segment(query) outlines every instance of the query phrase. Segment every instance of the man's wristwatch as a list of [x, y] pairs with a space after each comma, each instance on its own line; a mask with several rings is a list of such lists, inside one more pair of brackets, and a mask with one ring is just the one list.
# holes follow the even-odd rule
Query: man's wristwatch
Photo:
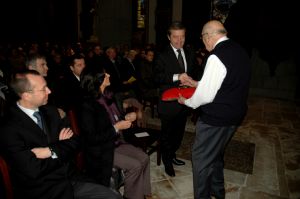
[[50, 153], [51, 151], [51, 156], [49, 156], [53, 159], [59, 158], [58, 157], [56, 153], [55, 153], [51, 147], [49, 147]]

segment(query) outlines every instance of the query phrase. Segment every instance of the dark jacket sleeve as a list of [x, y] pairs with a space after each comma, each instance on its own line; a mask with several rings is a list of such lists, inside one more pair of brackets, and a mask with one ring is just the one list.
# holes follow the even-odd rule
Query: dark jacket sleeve
[[[43, 112], [45, 116], [45, 119], [49, 128], [47, 137], [32, 120], [24, 113], [16, 108], [13, 111], [8, 117], [5, 123], [1, 128], [0, 139], [0, 144], [1, 150], [8, 161], [11, 167], [17, 174], [20, 179], [26, 180], [31, 179], [42, 180], [48, 176], [53, 176], [50, 178], [59, 178], [59, 175], [65, 175], [68, 170], [67, 161], [75, 154], [78, 144], [76, 137], [63, 141], [59, 141], [58, 137], [61, 127], [61, 122], [63, 122], [57, 114], [56, 116], [56, 109], [47, 108], [47, 112]], [[52, 146], [53, 150], [57, 153], [58, 157], [57, 159], [48, 158], [44, 159], [38, 159], [31, 150], [32, 148], [41, 147], [47, 147]]]
[[80, 116], [80, 125], [81, 133], [85, 143], [89, 146], [95, 146], [103, 144], [107, 142], [111, 142], [116, 137], [116, 133], [114, 128], [111, 122], [105, 109], [97, 102], [93, 100], [89, 100], [89, 101], [84, 102], [82, 108]]

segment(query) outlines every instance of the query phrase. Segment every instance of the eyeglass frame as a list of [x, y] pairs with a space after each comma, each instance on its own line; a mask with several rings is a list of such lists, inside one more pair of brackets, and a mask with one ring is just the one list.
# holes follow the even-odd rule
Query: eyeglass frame
[[208, 35], [210, 33], [203, 33], [202, 35], [201, 33], [200, 39], [202, 40], [204, 36], [204, 35]]
[[32, 93], [36, 91], [37, 92], [46, 92], [47, 90], [48, 89], [49, 89], [47, 85], [45, 88], [38, 90], [28, 90], [24, 92]]

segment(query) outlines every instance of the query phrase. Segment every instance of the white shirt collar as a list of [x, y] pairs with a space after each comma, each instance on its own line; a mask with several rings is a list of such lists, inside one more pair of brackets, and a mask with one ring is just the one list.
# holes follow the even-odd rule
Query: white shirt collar
[[[178, 52], [177, 53], [178, 48], [177, 50], [174, 46], [171, 45], [173, 44], [170, 44], [173, 50], [176, 54], [177, 56]], [[181, 53], [182, 52], [182, 48], [180, 48]]]
[[73, 74], [76, 78], [79, 82], [80, 81], [80, 77], [78, 76], [74, 73]]
[[222, 37], [218, 40], [214, 46], [214, 49], [216, 45], [221, 42], [229, 39], [227, 36], [224, 36]]
[[37, 118], [33, 116], [34, 112], [39, 111], [39, 109], [34, 109], [36, 110], [26, 108], [22, 106], [21, 106], [19, 102], [17, 102], [17, 106], [27, 115], [37, 123]]

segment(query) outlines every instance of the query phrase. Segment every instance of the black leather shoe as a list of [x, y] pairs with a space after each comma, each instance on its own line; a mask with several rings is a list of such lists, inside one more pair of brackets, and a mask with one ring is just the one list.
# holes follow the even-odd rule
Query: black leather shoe
[[173, 158], [172, 161], [173, 164], [179, 166], [185, 165], [185, 162], [176, 158]]
[[165, 164], [165, 171], [170, 177], [174, 177], [175, 176], [175, 172], [173, 166], [172, 165], [168, 165], [166, 166]]

